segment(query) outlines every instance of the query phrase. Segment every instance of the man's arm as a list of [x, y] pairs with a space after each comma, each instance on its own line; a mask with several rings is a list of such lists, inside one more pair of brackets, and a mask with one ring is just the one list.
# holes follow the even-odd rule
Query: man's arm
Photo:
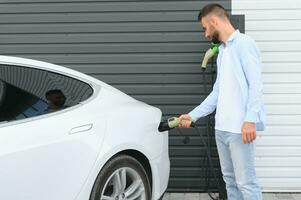
[[263, 92], [263, 87], [261, 77], [261, 63], [260, 52], [256, 45], [254, 41], [249, 39], [244, 42], [241, 49], [240, 48], [242, 65], [248, 84], [248, 99], [246, 109], [246, 113], [242, 130], [242, 138], [245, 143], [250, 143], [256, 139], [256, 124], [259, 120], [259, 114], [261, 107], [262, 109], [263, 100], [262, 96]]
[[212, 91], [200, 105], [193, 109], [190, 113], [181, 115], [179, 118], [180, 125], [178, 126], [181, 127], [186, 127], [186, 128], [190, 127], [190, 125], [192, 121], [194, 122], [198, 120], [200, 118], [206, 116], [211, 113], [216, 109], [219, 91], [219, 75], [217, 75], [217, 78], [213, 87], [213, 89]]

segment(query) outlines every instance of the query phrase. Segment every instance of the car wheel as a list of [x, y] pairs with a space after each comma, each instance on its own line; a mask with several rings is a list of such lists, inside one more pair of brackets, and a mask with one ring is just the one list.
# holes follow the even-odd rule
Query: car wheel
[[116, 157], [111, 160], [106, 164], [98, 175], [94, 184], [90, 198], [90, 200], [151, 200], [151, 189], [149, 180], [147, 175], [143, 167], [137, 160], [132, 157], [125, 155], [121, 155]]
[[158, 199], [159, 200], [163, 200], [164, 194]]

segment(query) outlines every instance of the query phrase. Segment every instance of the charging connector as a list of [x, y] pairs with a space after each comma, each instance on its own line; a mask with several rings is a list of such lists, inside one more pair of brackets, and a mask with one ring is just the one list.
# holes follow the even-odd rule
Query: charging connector
[[[167, 120], [160, 122], [158, 129], [161, 133], [162, 132], [173, 129], [178, 127], [180, 122], [179, 123], [179, 119], [176, 117], [170, 117], [172, 118], [168, 118]], [[193, 127], [195, 127], [195, 123], [193, 122], [191, 122], [190, 126]]]

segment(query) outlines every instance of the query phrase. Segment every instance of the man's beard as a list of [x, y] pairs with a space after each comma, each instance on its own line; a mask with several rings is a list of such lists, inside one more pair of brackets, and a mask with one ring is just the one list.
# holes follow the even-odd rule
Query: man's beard
[[213, 34], [211, 41], [212, 43], [216, 44], [220, 43], [219, 38], [219, 34], [216, 30]]

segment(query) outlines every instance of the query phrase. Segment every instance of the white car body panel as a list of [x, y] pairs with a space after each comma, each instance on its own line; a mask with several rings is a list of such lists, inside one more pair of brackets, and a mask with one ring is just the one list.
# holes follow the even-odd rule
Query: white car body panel
[[152, 200], [157, 200], [167, 188], [169, 174], [168, 137], [167, 133], [161, 133], [157, 131], [161, 116], [161, 110], [138, 101], [110, 86], [94, 78], [73, 70], [43, 62], [20, 58], [0, 56], [0, 64], [4, 64], [31, 67], [59, 73], [78, 79], [91, 85], [94, 90], [93, 96], [78, 105], [53, 113], [7, 123], [0, 123], [0, 199], [11, 200], [55, 200], [59, 199], [68, 200], [88, 200], [95, 180], [101, 169], [110, 158], [120, 152], [127, 150], [134, 150], [143, 154], [149, 161], [152, 170], [153, 188]]

